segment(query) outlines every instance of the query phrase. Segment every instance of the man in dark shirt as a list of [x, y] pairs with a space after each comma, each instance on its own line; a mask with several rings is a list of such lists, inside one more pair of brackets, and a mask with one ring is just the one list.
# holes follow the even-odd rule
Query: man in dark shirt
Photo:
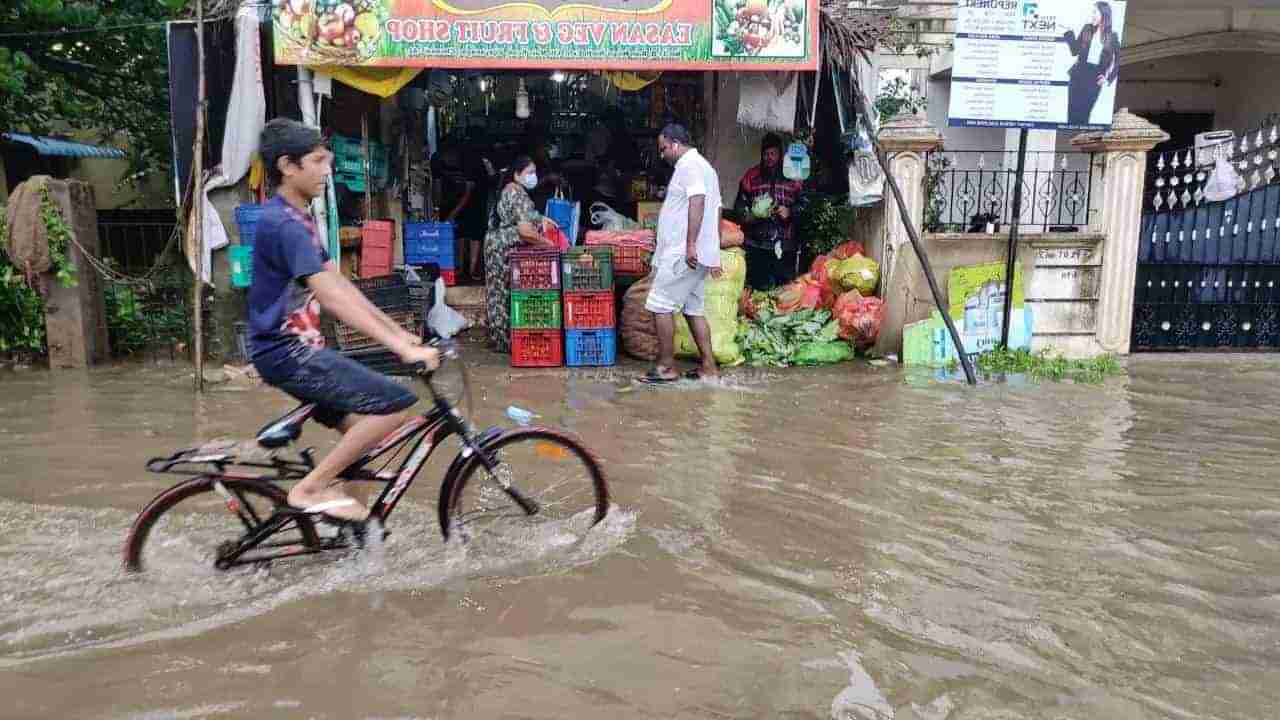
[[413, 393], [384, 376], [326, 347], [320, 328], [320, 307], [394, 351], [404, 363], [424, 363], [429, 369], [438, 366], [438, 354], [381, 312], [339, 272], [307, 211], [310, 202], [324, 192], [333, 159], [318, 130], [292, 120], [278, 118], [266, 124], [261, 136], [260, 153], [277, 193], [260, 215], [254, 249], [253, 281], [248, 294], [251, 360], [264, 381], [301, 401], [318, 405], [313, 417], [322, 424], [342, 432], [344, 436], [322, 462], [288, 492], [288, 504], [303, 511], [356, 522], [367, 519], [368, 510], [341, 488], [330, 487], [336, 475], [408, 419], [405, 411], [418, 400]]
[[[769, 132], [762, 140], [760, 164], [749, 169], [742, 178], [735, 203], [735, 213], [744, 227], [747, 267], [747, 285], [756, 290], [766, 290], [791, 281], [794, 277], [798, 263], [799, 243], [796, 233], [796, 214], [804, 205], [804, 187], [802, 181], [785, 179], [782, 172], [782, 142], [780, 136]], [[756, 217], [752, 207], [761, 197], [772, 197], [772, 205], [766, 217]]]

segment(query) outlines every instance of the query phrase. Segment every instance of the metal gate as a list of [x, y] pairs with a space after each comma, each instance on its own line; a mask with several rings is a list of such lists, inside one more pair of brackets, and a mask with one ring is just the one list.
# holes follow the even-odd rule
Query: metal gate
[[[1280, 126], [1273, 124], [1217, 145], [1160, 153], [1148, 178], [1140, 236], [1132, 343], [1134, 351], [1159, 351], [1201, 349], [1280, 349], [1280, 181]], [[1228, 157], [1244, 188], [1234, 198], [1218, 202], [1208, 202], [1203, 192], [1219, 156]]]

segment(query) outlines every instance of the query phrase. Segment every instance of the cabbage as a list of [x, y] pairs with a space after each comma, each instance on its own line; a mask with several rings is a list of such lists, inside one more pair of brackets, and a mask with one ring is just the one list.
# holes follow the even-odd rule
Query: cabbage
[[827, 272], [833, 283], [842, 291], [857, 290], [862, 296], [869, 296], [873, 294], [879, 279], [879, 265], [873, 260], [862, 255], [858, 255], [833, 263], [829, 262], [826, 267]]
[[772, 211], [774, 203], [772, 196], [766, 194], [762, 194], [756, 198], [752, 204], [752, 213], [754, 217], [762, 219], [769, 217]]

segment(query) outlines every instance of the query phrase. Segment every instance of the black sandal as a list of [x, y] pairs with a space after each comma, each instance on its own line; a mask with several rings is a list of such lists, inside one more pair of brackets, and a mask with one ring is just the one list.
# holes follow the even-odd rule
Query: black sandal
[[637, 379], [639, 383], [654, 385], [668, 384], [676, 382], [680, 379], [680, 376], [670, 377], [666, 377], [659, 374], [653, 370], [651, 370]]

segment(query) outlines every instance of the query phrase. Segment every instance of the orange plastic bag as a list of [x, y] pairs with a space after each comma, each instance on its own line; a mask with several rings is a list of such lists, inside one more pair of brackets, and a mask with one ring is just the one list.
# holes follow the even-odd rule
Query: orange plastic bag
[[740, 226], [733, 222], [728, 220], [722, 219], [720, 223], [720, 248], [725, 249], [735, 247], [741, 247], [745, 241], [745, 236]]
[[787, 285], [780, 291], [777, 301], [777, 311], [781, 314], [789, 314], [797, 311], [821, 307], [822, 299], [822, 290], [811, 275], [806, 274]]
[[570, 246], [569, 239], [562, 229], [552, 221], [544, 217], [542, 225], [543, 234], [545, 239], [556, 244], [558, 251], [563, 252], [567, 250]]
[[883, 300], [876, 297], [862, 297], [855, 289], [838, 296], [833, 309], [833, 315], [840, 327], [838, 337], [851, 342], [859, 349], [870, 348], [876, 341], [884, 320], [885, 311]]
[[865, 250], [863, 244], [857, 241], [847, 241], [833, 249], [829, 254], [830, 258], [836, 260], [843, 260], [856, 255], [865, 255]]

